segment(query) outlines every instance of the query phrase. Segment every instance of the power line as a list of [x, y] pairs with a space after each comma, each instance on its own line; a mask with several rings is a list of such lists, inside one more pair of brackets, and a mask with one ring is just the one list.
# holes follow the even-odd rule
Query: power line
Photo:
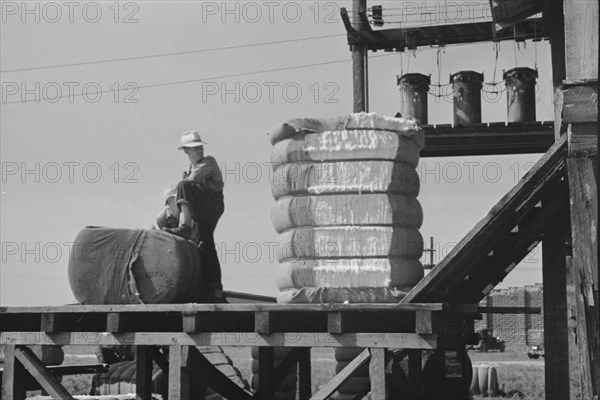
[[329, 35], [285, 40], [239, 45], [221, 47], [177, 52], [165, 53], [160, 54], [108, 59], [74, 63], [70, 63], [33, 67], [4, 70], [0, 71], [0, 73], [20, 72], [27, 71], [58, 68], [98, 64], [104, 63], [137, 60], [141, 59], [165, 57], [171, 56], [191, 54], [217, 51], [270, 45], [296, 42], [320, 39], [343, 36], [347, 34], [336, 34], [334, 35]]
[[[349, 62], [352, 60], [341, 60], [317, 63], [288, 67], [279, 68], [240, 73], [201, 78], [186, 80], [136, 86], [136, 89], [152, 88], [191, 83], [196, 83], [209, 80], [225, 79], [230, 78], [265, 73], [277, 72], [304, 68], [343, 63]], [[21, 101], [2, 102], [3, 105], [18, 104], [51, 100], [55, 102], [66, 96], [61, 96], [59, 97], [50, 97]], [[120, 87], [116, 89], [103, 90], [84, 94], [90, 96], [112, 92], [120, 92], [124, 90], [130, 90], [130, 88]], [[386, 55], [372, 56], [371, 58], [389, 57], [394, 54], [384, 54]], [[80, 93], [70, 94], [70, 97], [81, 97], [84, 93]]]

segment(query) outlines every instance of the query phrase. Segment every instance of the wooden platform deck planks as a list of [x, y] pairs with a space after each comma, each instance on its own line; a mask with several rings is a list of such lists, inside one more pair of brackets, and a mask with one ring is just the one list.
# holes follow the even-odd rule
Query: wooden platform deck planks
[[[115, 344], [160, 345], [225, 346], [356, 347], [395, 347], [399, 342], [417, 348], [433, 348], [446, 341], [442, 332], [444, 322], [437, 322], [436, 317], [449, 312], [459, 318], [473, 318], [477, 313], [476, 305], [420, 304], [340, 304], [336, 305], [304, 304], [182, 304], [178, 305], [76, 305], [53, 307], [18, 307], [0, 308], [0, 341], [7, 344], [24, 345], [41, 343], [83, 345]], [[416, 321], [424, 321], [433, 328], [428, 333], [417, 330]]]
[[[311, 396], [310, 347], [355, 347], [368, 348], [367, 353], [355, 363], [363, 364], [369, 361], [380, 382], [385, 382], [386, 349], [401, 347], [417, 351], [462, 347], [472, 339], [473, 318], [478, 318], [477, 306], [472, 304], [385, 304], [211, 304], [145, 305], [76, 305], [43, 307], [0, 307], [0, 341], [7, 350], [7, 367], [4, 374], [3, 389], [8, 398], [24, 398], [21, 382], [27, 371], [36, 373], [35, 379], [56, 398], [72, 399], [47, 368], [43, 367], [27, 347], [33, 344], [58, 345], [136, 345], [138, 350], [137, 370], [138, 374], [137, 397], [150, 399], [150, 365], [153, 360], [169, 375], [169, 395], [174, 398], [184, 398], [195, 390], [193, 382], [208, 376], [213, 389], [229, 398], [271, 399], [278, 384], [282, 382], [290, 369], [297, 365], [300, 372], [300, 399], [305, 400]], [[210, 360], [196, 351], [199, 346], [258, 346], [261, 372], [258, 392], [252, 393], [238, 386], [211, 364]], [[273, 358], [273, 347], [292, 347], [290, 354], [277, 366]], [[324, 398], [344, 380], [336, 379], [317, 395]], [[169, 359], [159, 351], [157, 346], [169, 346]], [[386, 399], [386, 391], [381, 391], [378, 398]], [[348, 378], [353, 368], [346, 371]]]
[[[442, 261], [401, 300], [401, 304], [416, 302], [448, 302], [477, 303], [541, 240], [541, 236], [546, 222], [562, 208], [568, 206], [568, 199], [563, 182], [565, 173], [566, 145], [566, 137], [563, 136], [554, 144], [513, 189], [508, 192], [492, 209], [458, 244]], [[538, 202], [548, 199], [550, 206], [537, 207]], [[519, 232], [510, 235], [516, 226]]]
[[484, 123], [466, 127], [455, 127], [450, 124], [426, 125], [422, 127], [425, 133], [425, 146], [420, 153], [420, 158], [433, 157], [487, 155], [544, 153], [555, 143], [554, 132], [554, 123], [550, 121], [506, 123], [502, 122], [494, 123]]

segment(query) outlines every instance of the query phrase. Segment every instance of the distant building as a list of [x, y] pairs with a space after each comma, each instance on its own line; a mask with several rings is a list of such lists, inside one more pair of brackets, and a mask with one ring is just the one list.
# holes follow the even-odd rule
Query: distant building
[[524, 287], [513, 287], [501, 289], [495, 289], [479, 303], [479, 306], [486, 307], [498, 306], [509, 307], [542, 307], [542, 312], [539, 314], [484, 314], [482, 320], [475, 322], [475, 330], [487, 328], [493, 331], [494, 336], [499, 336], [506, 341], [507, 345], [521, 344], [526, 345], [539, 344], [543, 344], [544, 323], [543, 319], [543, 285], [539, 283], [532, 285], [528, 285]]

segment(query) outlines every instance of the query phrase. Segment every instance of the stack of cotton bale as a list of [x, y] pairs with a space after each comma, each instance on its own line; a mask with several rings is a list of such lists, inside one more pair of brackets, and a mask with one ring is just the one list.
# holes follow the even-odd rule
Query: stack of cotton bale
[[[396, 302], [424, 276], [423, 267], [419, 260], [423, 250], [423, 241], [419, 231], [423, 218], [422, 208], [417, 199], [421, 183], [415, 170], [424, 141], [423, 131], [414, 119], [391, 118], [374, 113], [359, 113], [331, 119], [294, 119], [272, 129], [269, 133], [273, 147], [272, 157], [274, 176], [271, 189], [276, 202], [272, 210], [272, 222], [280, 237], [278, 256], [280, 262], [277, 285], [280, 290], [278, 301], [282, 303], [367, 303]], [[369, 389], [368, 368], [363, 368], [341, 386], [333, 398], [341, 400], [355, 398], [358, 393], [366, 393]], [[362, 349], [339, 348], [335, 350], [336, 372], [344, 368]]]
[[416, 168], [424, 140], [423, 132], [414, 119], [392, 118], [373, 113], [359, 113], [331, 119], [293, 119], [270, 131], [274, 177], [271, 189], [276, 202], [272, 212], [272, 222], [280, 236], [278, 285], [280, 302], [397, 302], [400, 296], [423, 277], [423, 268], [419, 260], [423, 250], [423, 240], [419, 231], [423, 218], [422, 209], [417, 199], [420, 183]]

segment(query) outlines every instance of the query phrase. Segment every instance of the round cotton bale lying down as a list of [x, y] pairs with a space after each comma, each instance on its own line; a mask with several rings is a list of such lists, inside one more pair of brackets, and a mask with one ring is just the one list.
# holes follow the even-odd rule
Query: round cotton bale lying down
[[146, 303], [176, 303], [199, 302], [203, 293], [201, 263], [195, 244], [174, 235], [158, 230], [137, 230], [94, 227], [86, 227], [76, 237], [69, 261], [68, 271], [71, 288], [78, 302], [82, 304], [123, 304]]
[[365, 193], [361, 194], [321, 195], [308, 196], [288, 197], [280, 198], [271, 210], [271, 220], [276, 231], [280, 233], [294, 228], [315, 226], [370, 225], [393, 225], [416, 228], [420, 228], [423, 221], [423, 211], [421, 205], [415, 197], [402, 195], [396, 195], [381, 193]]
[[275, 168], [271, 185], [272, 195], [276, 200], [283, 196], [303, 194], [322, 194], [335, 193], [339, 194], [352, 193], [368, 193], [379, 192], [401, 194], [417, 197], [420, 187], [420, 181], [414, 166], [392, 161], [340, 161], [338, 162], [308, 163], [293, 163], [281, 165]]

